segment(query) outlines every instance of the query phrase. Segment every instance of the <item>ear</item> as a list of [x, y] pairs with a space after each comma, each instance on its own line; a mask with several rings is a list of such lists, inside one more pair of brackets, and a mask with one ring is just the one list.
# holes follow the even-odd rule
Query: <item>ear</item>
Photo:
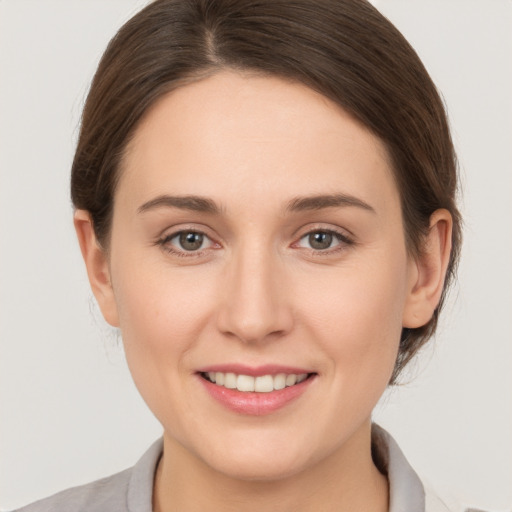
[[111, 325], [115, 327], [119, 326], [116, 302], [112, 286], [108, 259], [108, 255], [101, 247], [96, 238], [93, 227], [92, 220], [88, 211], [84, 210], [76, 210], [74, 216], [74, 224], [83, 258], [85, 263], [88, 276], [91, 288], [106, 321]]
[[446, 273], [451, 253], [452, 219], [451, 215], [446, 209], [438, 209], [431, 215], [429, 231], [420, 254], [411, 263], [409, 282], [409, 291], [404, 310], [403, 319], [403, 327], [410, 328], [418, 328], [429, 322], [440, 300], [444, 285]]

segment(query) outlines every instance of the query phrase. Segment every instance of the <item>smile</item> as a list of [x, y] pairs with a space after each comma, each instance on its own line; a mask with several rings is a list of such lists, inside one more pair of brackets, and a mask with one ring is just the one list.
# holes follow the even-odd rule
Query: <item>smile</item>
[[213, 400], [228, 409], [238, 414], [259, 416], [273, 413], [296, 401], [313, 386], [319, 374], [306, 372], [302, 369], [270, 365], [254, 368], [247, 367], [242, 365], [222, 365], [223, 367], [202, 368], [197, 374], [204, 389]]
[[228, 372], [203, 372], [202, 377], [219, 386], [228, 389], [235, 389], [241, 392], [247, 392], [268, 393], [279, 390], [299, 384], [308, 378], [309, 374], [305, 373], [297, 374], [291, 374], [279, 373], [274, 375], [270, 374], [259, 376], [253, 376]]

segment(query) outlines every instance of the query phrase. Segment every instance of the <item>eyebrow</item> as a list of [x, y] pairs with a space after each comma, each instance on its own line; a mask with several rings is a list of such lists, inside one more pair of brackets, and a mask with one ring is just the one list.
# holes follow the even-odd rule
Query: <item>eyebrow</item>
[[179, 196], [161, 195], [145, 203], [138, 208], [138, 213], [143, 213], [150, 210], [165, 207], [176, 208], [193, 211], [212, 214], [218, 214], [220, 210], [216, 203], [210, 199], [204, 197], [191, 195]]
[[321, 195], [298, 197], [291, 200], [288, 204], [286, 210], [288, 211], [295, 212], [309, 210], [318, 210], [326, 208], [339, 207], [358, 207], [376, 214], [375, 209], [370, 205], [364, 201], [354, 196], [345, 194], [329, 194], [327, 195]]
[[[362, 200], [354, 196], [345, 194], [325, 194], [321, 195], [297, 197], [289, 201], [286, 207], [286, 211], [293, 212], [297, 212], [311, 210], [320, 210], [325, 208], [340, 207], [357, 207], [375, 213], [374, 208]], [[220, 208], [213, 200], [200, 196], [191, 195], [179, 196], [161, 195], [145, 203], [138, 208], [138, 213], [143, 213], [150, 210], [164, 207], [181, 209], [198, 212], [213, 214], [215, 215], [220, 213]]]

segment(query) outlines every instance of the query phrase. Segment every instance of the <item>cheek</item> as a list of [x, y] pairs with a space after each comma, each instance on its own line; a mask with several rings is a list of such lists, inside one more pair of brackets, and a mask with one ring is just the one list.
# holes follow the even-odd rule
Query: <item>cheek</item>
[[131, 258], [119, 259], [113, 276], [114, 288], [122, 332], [127, 342], [141, 344], [151, 344], [156, 348], [175, 347], [178, 351], [180, 341], [192, 332], [201, 327], [201, 312], [207, 308], [206, 290], [209, 280], [205, 274], [199, 267], [182, 269], [169, 268], [160, 261], [156, 262]]
[[355, 383], [360, 382], [362, 389], [375, 388], [376, 393], [381, 393], [389, 381], [396, 359], [402, 327], [402, 315], [406, 294], [406, 275], [400, 255], [393, 257], [373, 258], [374, 265], [366, 265], [362, 263], [355, 268], [343, 268], [335, 275], [326, 275], [324, 279], [316, 279], [316, 283], [310, 282], [305, 284], [301, 292], [297, 292], [297, 296], [302, 295], [303, 316], [309, 318], [308, 328], [321, 344], [330, 364], [329, 372], [355, 392]]
[[186, 274], [160, 267], [156, 273], [152, 264], [138, 265], [134, 261], [122, 260], [117, 264], [114, 285], [114, 290], [118, 308], [119, 320], [127, 362], [135, 382], [141, 394], [155, 413], [158, 408], [156, 404], [161, 400], [169, 401], [169, 396], [158, 397], [158, 391], [172, 388], [186, 372], [187, 353], [192, 351], [210, 315], [211, 301], [206, 290], [208, 281], [200, 272]]

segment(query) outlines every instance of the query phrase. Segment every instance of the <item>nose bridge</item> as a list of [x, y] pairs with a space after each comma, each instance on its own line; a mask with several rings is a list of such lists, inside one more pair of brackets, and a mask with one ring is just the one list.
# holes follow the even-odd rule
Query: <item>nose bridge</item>
[[271, 335], [275, 337], [285, 334], [291, 327], [291, 316], [289, 306], [286, 300], [285, 280], [282, 271], [280, 259], [273, 249], [267, 245], [252, 240], [234, 250], [227, 274], [224, 299], [219, 316], [219, 327], [224, 333], [233, 335], [245, 342], [256, 342], [265, 340]]

